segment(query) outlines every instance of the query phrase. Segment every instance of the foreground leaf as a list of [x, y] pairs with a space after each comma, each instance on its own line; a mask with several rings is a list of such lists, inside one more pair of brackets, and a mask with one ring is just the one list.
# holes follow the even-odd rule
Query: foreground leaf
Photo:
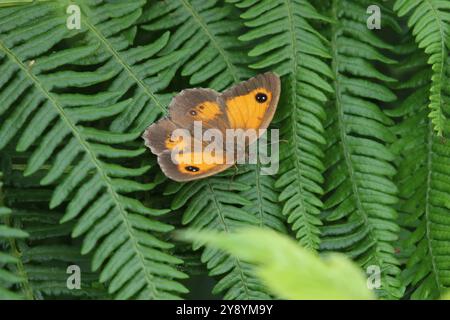
[[322, 259], [313, 251], [303, 248], [287, 237], [268, 229], [246, 228], [232, 234], [187, 231], [182, 235], [186, 239], [203, 242], [214, 247], [222, 249], [247, 262], [255, 264], [256, 273], [275, 295], [285, 299], [374, 299], [373, 294], [367, 288], [365, 279], [360, 269], [344, 256], [339, 254], [331, 254]]

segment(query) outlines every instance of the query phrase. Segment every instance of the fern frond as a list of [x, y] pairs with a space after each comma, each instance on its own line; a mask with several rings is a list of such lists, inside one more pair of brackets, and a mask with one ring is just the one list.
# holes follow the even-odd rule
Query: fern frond
[[[80, 244], [62, 244], [64, 240], [69, 241], [72, 225], [59, 225], [61, 215], [43, 211], [33, 211], [27, 210], [14, 210], [12, 216], [14, 220], [19, 221], [23, 229], [30, 234], [29, 243], [22, 241], [15, 241], [14, 248], [20, 257], [20, 265], [21, 271], [26, 278], [26, 283], [24, 290], [30, 290], [33, 299], [42, 299], [55, 297], [101, 299], [109, 298], [106, 290], [99, 283], [99, 275], [90, 271], [90, 256], [80, 256]], [[68, 277], [67, 268], [72, 265], [80, 266], [80, 289], [70, 289], [67, 284]]]
[[[393, 164], [394, 156], [387, 147], [396, 139], [389, 129], [393, 124], [392, 120], [383, 114], [379, 105], [384, 102], [393, 102], [396, 98], [394, 93], [378, 80], [395, 81], [374, 67], [374, 62], [389, 63], [394, 62], [382, 54], [380, 49], [389, 49], [393, 47], [380, 39], [360, 21], [354, 20], [351, 13], [365, 12], [364, 1], [348, 1], [334, 0], [332, 9], [333, 17], [338, 22], [332, 26], [332, 39], [335, 98], [334, 105], [329, 111], [327, 122], [327, 139], [324, 208], [324, 220], [326, 224], [322, 229], [321, 250], [345, 252], [365, 268], [375, 264], [381, 271], [381, 287], [378, 294], [387, 297], [401, 297], [403, 293], [397, 277], [400, 271], [393, 245], [398, 236], [399, 227], [396, 223], [397, 213], [393, 206], [397, 203], [397, 188], [393, 181], [396, 170]], [[368, 48], [362, 52], [358, 48]]]
[[[27, 233], [29, 237], [23, 238], [10, 238], [8, 248], [14, 255], [16, 259], [14, 266], [10, 266], [10, 270], [14, 270], [23, 277], [23, 281], [18, 288], [27, 299], [68, 298], [88, 298], [92, 299], [103, 298], [108, 298], [107, 290], [99, 282], [99, 275], [89, 271], [90, 256], [80, 256], [80, 243], [71, 239], [70, 234], [75, 223], [60, 224], [61, 212], [46, 210], [47, 202], [51, 194], [51, 190], [40, 187], [34, 178], [24, 178], [9, 166], [3, 169], [8, 173], [5, 178], [5, 200], [11, 208], [10, 224]], [[80, 288], [69, 288], [67, 284], [70, 275], [67, 271], [68, 267], [76, 264], [80, 269]], [[39, 197], [33, 199], [30, 195], [38, 193]]]
[[142, 25], [145, 30], [153, 31], [174, 29], [173, 35], [168, 44], [160, 53], [165, 54], [177, 49], [189, 51], [183, 58], [184, 64], [181, 70], [182, 76], [188, 77], [191, 85], [207, 84], [206, 86], [220, 91], [235, 83], [248, 79], [253, 75], [246, 67], [250, 60], [242, 48], [242, 44], [237, 38], [242, 28], [241, 22], [237, 18], [238, 14], [231, 5], [220, 5], [217, 0], [176, 0], [172, 1], [156, 1], [144, 14], [142, 20], [148, 24]]
[[3, 178], [3, 174], [0, 170], [0, 300], [5, 300], [20, 299], [24, 298], [24, 295], [14, 289], [26, 280], [20, 273], [14, 272], [13, 266], [19, 263], [19, 258], [15, 255], [9, 249], [11, 242], [28, 237], [28, 233], [20, 229], [11, 226], [10, 217], [12, 210], [4, 205], [4, 201]]
[[252, 214], [259, 220], [258, 225], [261, 227], [267, 227], [283, 233], [287, 233], [284, 216], [282, 214], [282, 208], [278, 201], [279, 194], [275, 188], [275, 180], [274, 176], [261, 174], [261, 165], [259, 162], [254, 166], [250, 166], [244, 168], [244, 172], [234, 179], [235, 181], [245, 185], [250, 186], [250, 188], [241, 192], [240, 195], [251, 202], [251, 204], [243, 206], [242, 210]]
[[120, 94], [112, 102], [131, 92], [135, 102], [129, 106], [115, 119], [111, 123], [110, 127], [112, 131], [124, 132], [125, 130], [142, 131], [160, 115], [166, 113], [166, 107], [172, 95], [159, 92], [168, 86], [182, 62], [188, 50], [166, 50], [169, 40], [169, 32], [165, 32], [162, 36], [148, 44], [136, 46], [132, 45], [138, 28], [136, 24], [141, 17], [146, 1], [142, 0], [130, 2], [120, 2], [112, 3], [90, 0], [85, 2], [83, 8], [86, 13], [83, 17], [89, 41], [96, 45], [101, 44], [94, 57], [88, 57], [84, 63], [90, 64], [106, 62], [104, 71], [117, 75], [108, 90]]
[[[250, 165], [239, 168], [239, 173], [233, 172], [224, 173], [224, 177], [217, 176], [202, 183], [195, 182], [187, 185], [172, 184], [166, 192], [167, 196], [174, 194], [173, 209], [183, 208], [183, 216], [181, 224], [201, 230], [224, 230], [231, 231], [237, 228], [253, 225], [270, 228], [285, 233], [286, 229], [278, 200], [278, 194], [274, 188], [274, 177], [267, 175], [261, 175], [261, 167], [259, 163], [255, 166]], [[210, 257], [205, 257], [206, 252], [202, 252], [197, 260], [204, 263], [206, 268], [210, 270], [210, 275], [221, 277], [212, 293], [219, 294], [224, 294], [226, 299], [260, 299], [269, 298], [265, 289], [254, 275], [249, 265], [236, 260], [235, 265], [229, 272], [225, 270], [218, 273], [214, 271], [221, 266], [209, 262]], [[202, 272], [196, 262], [197, 258], [189, 257], [197, 252], [193, 251], [182, 254], [185, 266], [189, 268], [189, 274]], [[234, 260], [230, 257], [219, 255], [223, 260], [220, 264], [227, 263]], [[192, 260], [193, 267], [186, 266], [189, 260]], [[199, 246], [194, 246], [194, 250], [198, 250]], [[195, 219], [190, 216], [196, 214]], [[241, 220], [236, 223], [235, 219]], [[240, 218], [241, 213], [245, 214]], [[212, 190], [208, 186], [212, 186]]]
[[[202, 1], [198, 0], [178, 0], [169, 2], [165, 1], [155, 2], [144, 14], [142, 20], [147, 24], [142, 27], [148, 31], [173, 30], [173, 34], [167, 45], [160, 53], [164, 54], [177, 49], [189, 51], [183, 59], [184, 64], [181, 70], [182, 76], [189, 77], [190, 85], [200, 85], [220, 91], [235, 83], [246, 80], [255, 73], [246, 67], [251, 59], [246, 54], [246, 48], [238, 39], [243, 27], [237, 16], [235, 7], [228, 4], [221, 5], [217, 0]], [[283, 230], [283, 223], [280, 217], [280, 211], [274, 199], [276, 195], [271, 177], [260, 175], [260, 167], [246, 168], [235, 180], [248, 185], [253, 192], [236, 189], [221, 188], [220, 197], [233, 199], [247, 197], [247, 206], [240, 208], [242, 204], [238, 203], [228, 209], [246, 213], [250, 217], [248, 221], [243, 218], [241, 225], [251, 224], [259, 221], [260, 225]], [[212, 275], [223, 275], [217, 286], [214, 293], [224, 292], [227, 299], [238, 299], [267, 298], [268, 296], [256, 279], [247, 265], [237, 261], [234, 267], [218, 272], [214, 271], [220, 266], [212, 265], [206, 257], [212, 253], [206, 251], [202, 253], [203, 260]], [[211, 191], [207, 184], [227, 186], [233, 178], [229, 176], [224, 178], [215, 177], [211, 182], [202, 182], [200, 190], [209, 190], [211, 204], [207, 204], [203, 197], [199, 205], [195, 197], [189, 202], [184, 210], [185, 218], [193, 206], [212, 206], [216, 201], [217, 191]], [[228, 221], [217, 225], [217, 219], [222, 220], [223, 211], [219, 209], [207, 211], [203, 228], [219, 229], [228, 228]], [[233, 259], [223, 254], [214, 258], [217, 264], [229, 264]], [[180, 190], [197, 190], [198, 183], [188, 184]], [[183, 224], [191, 225], [196, 223], [191, 219], [184, 218]], [[189, 198], [193, 196], [180, 191], [184, 196]], [[181, 208], [181, 204], [174, 203], [174, 208]]]
[[323, 157], [322, 146], [325, 142], [323, 134], [323, 122], [325, 118], [324, 104], [327, 99], [326, 94], [333, 92], [332, 87], [324, 80], [332, 78], [331, 70], [324, 60], [331, 58], [326, 45], [327, 41], [311, 25], [311, 21], [330, 21], [325, 17], [320, 15], [308, 1], [300, 0], [286, 0], [262, 1], [229, 1], [246, 10], [241, 16], [249, 30], [239, 38], [253, 47], [248, 54], [258, 60], [249, 67], [255, 69], [269, 69], [283, 76], [283, 96], [279, 104], [277, 119], [281, 121], [280, 139], [289, 141], [280, 145], [280, 171], [275, 186], [281, 190], [279, 201], [284, 202], [283, 212], [300, 242], [304, 247], [317, 249], [319, 244], [319, 227], [321, 223], [318, 216], [322, 205], [319, 197], [322, 193], [322, 183]]
[[447, 90], [450, 79], [448, 75], [450, 68], [448, 61], [450, 58], [450, 2], [438, 0], [397, 0], [394, 9], [397, 11], [399, 18], [409, 14], [408, 25], [411, 28], [419, 47], [423, 49], [429, 56], [428, 62], [432, 67], [433, 72], [431, 78], [432, 84], [430, 90], [429, 106], [431, 110], [429, 116], [432, 121], [434, 130], [442, 137], [445, 128], [449, 126], [450, 104], [450, 97]]
[[[431, 80], [424, 83], [417, 82], [408, 87], [408, 94], [404, 101], [397, 109], [390, 112], [390, 116], [399, 119], [399, 123], [395, 128], [395, 132], [399, 138], [392, 148], [399, 157], [398, 172], [396, 178], [399, 189], [400, 204], [398, 210], [402, 217], [401, 222], [405, 230], [404, 235], [399, 243], [406, 259], [402, 279], [410, 292], [411, 299], [437, 299], [450, 288], [449, 265], [450, 227], [450, 184], [450, 149], [446, 142], [450, 133], [449, 129], [444, 128], [443, 137], [436, 137], [433, 122], [428, 116], [432, 111], [428, 108]], [[412, 74], [416, 74], [431, 69], [426, 63], [426, 59], [416, 58], [416, 61], [423, 61], [422, 65], [415, 64], [403, 75], [406, 79]]]
[[[171, 190], [168, 194], [176, 192], [172, 206], [174, 210], [186, 205], [183, 215], [182, 223], [195, 230], [209, 230], [230, 232], [239, 228], [251, 225], [260, 225], [264, 223], [268, 225], [277, 224], [269, 221], [275, 219], [269, 215], [259, 216], [254, 214], [253, 210], [243, 210], [247, 206], [251, 206], [252, 202], [244, 197], [244, 193], [252, 188], [248, 185], [240, 182], [218, 177], [214, 177], [204, 180], [196, 181]], [[254, 276], [250, 265], [226, 254], [216, 249], [207, 248], [202, 252], [201, 260], [207, 267], [211, 276], [222, 276], [212, 292], [216, 294], [223, 293], [225, 299], [269, 299], [270, 297], [265, 289]], [[195, 251], [203, 245], [195, 242], [193, 247]], [[249, 178], [244, 176], [240, 179]]]
[[402, 243], [402, 250], [411, 250], [411, 254], [408, 258], [403, 274], [404, 282], [414, 290], [411, 297], [415, 299], [428, 299], [438, 298], [448, 284], [448, 279], [445, 275], [447, 268], [441, 262], [445, 261], [445, 252], [449, 238], [440, 230], [445, 230], [445, 219], [441, 222], [440, 218], [450, 211], [448, 207], [440, 205], [441, 200], [449, 197], [448, 191], [440, 190], [440, 177], [445, 177], [438, 168], [449, 164], [449, 158], [436, 152], [442, 143], [439, 138], [434, 136], [432, 124], [426, 121], [428, 111], [426, 107], [428, 100], [428, 93], [425, 89], [420, 90], [422, 100], [417, 100], [418, 96], [414, 95], [414, 104], [421, 106], [413, 116], [408, 116], [398, 128], [401, 137], [397, 143], [405, 145], [401, 148], [402, 162], [397, 176], [401, 199], [399, 211], [404, 217], [404, 223], [411, 231]]
[[[167, 44], [168, 34], [147, 45], [139, 47], [132, 46], [138, 20], [145, 1], [113, 2], [88, 1], [83, 3], [82, 29], [78, 31], [66, 29], [62, 3], [36, 4], [27, 7], [15, 8], [0, 24], [0, 36], [1, 68], [8, 72], [1, 72], [2, 89], [0, 99], [7, 120], [1, 126], [2, 135], [13, 136], [5, 127], [16, 131], [25, 126], [17, 145], [19, 151], [33, 149], [25, 174], [31, 175], [48, 163], [52, 167], [41, 181], [43, 185], [56, 184], [50, 203], [51, 208], [67, 203], [67, 210], [61, 221], [65, 222], [80, 217], [72, 233], [74, 237], [85, 234], [81, 253], [94, 252], [92, 266], [94, 270], [102, 269], [100, 280], [109, 284], [109, 291], [117, 298], [173, 298], [187, 290], [174, 279], [187, 277], [173, 266], [182, 262], [165, 252], [173, 245], [159, 239], [162, 234], [174, 228], [158, 221], [156, 217], [168, 211], [145, 207], [141, 201], [126, 194], [155, 188], [155, 184], [138, 182], [132, 178], [148, 171], [149, 167], [141, 164], [133, 167], [136, 157], [146, 150], [141, 147], [135, 147], [133, 141], [139, 137], [143, 128], [165, 111], [154, 92], [167, 86], [178, 64], [179, 52], [173, 52], [167, 56], [155, 58], [156, 54]], [[96, 121], [108, 122], [114, 132], [95, 128]], [[89, 88], [94, 84], [107, 90], [91, 94]], [[119, 165], [117, 159], [129, 162], [130, 166]], [[58, 46], [63, 47], [55, 52], [49, 50]], [[70, 49], [65, 46], [66, 40], [70, 42]]]

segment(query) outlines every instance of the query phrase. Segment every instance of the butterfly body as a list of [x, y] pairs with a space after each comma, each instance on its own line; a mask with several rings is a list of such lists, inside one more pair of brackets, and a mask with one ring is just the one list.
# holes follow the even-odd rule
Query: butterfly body
[[[208, 89], [199, 88], [183, 90], [173, 98], [169, 106], [168, 116], [156, 122], [146, 129], [143, 135], [145, 143], [158, 158], [158, 162], [163, 172], [170, 178], [176, 181], [188, 181], [210, 176], [225, 170], [233, 165], [235, 161], [231, 162], [227, 161], [225, 153], [218, 153], [208, 154], [204, 151], [208, 148], [206, 141], [198, 139], [198, 129], [202, 135], [210, 135], [215, 137], [215, 146], [219, 146], [225, 150], [234, 150], [233, 154], [256, 141], [269, 125], [275, 113], [280, 93], [280, 79], [275, 73], [264, 73], [234, 86], [221, 93]], [[245, 143], [237, 144], [225, 138], [233, 130], [237, 131], [248, 132], [252, 130], [257, 133], [246, 138]], [[180, 129], [187, 131], [190, 139], [181, 139], [173, 134]], [[192, 151], [192, 145], [201, 147]]]

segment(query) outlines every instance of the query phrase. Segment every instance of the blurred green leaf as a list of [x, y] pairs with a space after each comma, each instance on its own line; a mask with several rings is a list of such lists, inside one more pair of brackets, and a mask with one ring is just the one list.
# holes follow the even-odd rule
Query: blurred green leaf
[[330, 254], [322, 258], [316, 253], [302, 247], [286, 236], [268, 229], [252, 228], [246, 228], [232, 234], [205, 232], [201, 232], [189, 230], [180, 234], [183, 239], [201, 242], [224, 250], [240, 259], [255, 264], [256, 273], [274, 294], [279, 297], [285, 299], [373, 299], [375, 295], [367, 288], [365, 277], [358, 267], [342, 254]]

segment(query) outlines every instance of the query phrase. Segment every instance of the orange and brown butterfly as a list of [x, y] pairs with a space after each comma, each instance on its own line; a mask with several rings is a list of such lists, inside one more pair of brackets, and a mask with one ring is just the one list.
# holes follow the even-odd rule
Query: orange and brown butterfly
[[[276, 110], [280, 94], [281, 88], [279, 76], [272, 72], [268, 72], [257, 76], [234, 86], [221, 93], [208, 89], [199, 88], [183, 90], [171, 100], [168, 110], [168, 116], [154, 123], [145, 130], [143, 137], [146, 145], [158, 158], [158, 162], [165, 175], [176, 181], [190, 181], [210, 176], [225, 170], [233, 165], [221, 159], [205, 159], [206, 154], [197, 155], [192, 153], [178, 155], [176, 161], [173, 161], [172, 152], [175, 148], [181, 149], [185, 147], [182, 140], [173, 137], [172, 133], [177, 129], [186, 129], [194, 140], [194, 122], [201, 121], [203, 129], [218, 129], [225, 137], [227, 129], [256, 129], [260, 133], [267, 128], [272, 120]], [[203, 156], [204, 161], [199, 163], [193, 160], [195, 156]], [[250, 144], [255, 141], [246, 140], [246, 144]]]

